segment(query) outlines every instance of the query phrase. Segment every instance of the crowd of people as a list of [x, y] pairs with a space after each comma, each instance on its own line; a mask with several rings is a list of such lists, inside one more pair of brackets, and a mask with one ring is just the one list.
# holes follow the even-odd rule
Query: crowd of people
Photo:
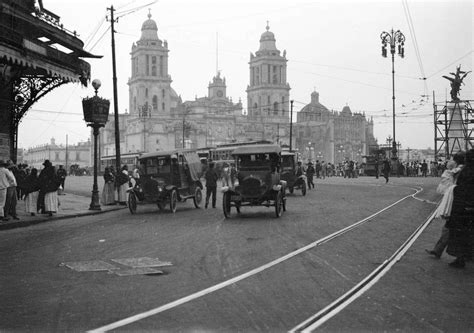
[[17, 209], [18, 200], [24, 200], [26, 212], [33, 216], [39, 213], [51, 216], [58, 211], [59, 203], [58, 196], [65, 186], [66, 173], [61, 165], [57, 171], [49, 160], [44, 160], [43, 167], [40, 172], [35, 168], [31, 168], [24, 164], [15, 165], [11, 160], [8, 161], [0, 160], [0, 219], [4, 222], [10, 219], [18, 220]]

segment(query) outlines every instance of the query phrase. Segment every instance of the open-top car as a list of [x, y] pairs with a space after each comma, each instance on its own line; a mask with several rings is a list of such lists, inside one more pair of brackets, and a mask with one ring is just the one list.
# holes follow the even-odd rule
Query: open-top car
[[243, 206], [258, 206], [275, 207], [275, 211], [276, 217], [280, 217], [286, 208], [285, 187], [285, 182], [280, 179], [281, 149], [278, 145], [266, 144], [261, 145], [243, 146], [235, 149], [232, 154], [236, 161], [237, 171], [236, 183], [223, 187], [223, 211], [226, 218], [230, 217], [231, 211], [231, 207], [235, 207], [238, 213]]
[[284, 151], [282, 152], [281, 175], [281, 179], [287, 181], [287, 187], [290, 193], [294, 193], [294, 189], [301, 189], [302, 196], [305, 196], [307, 188], [306, 181], [306, 176], [304, 173], [298, 174], [297, 165], [297, 154], [293, 152]]
[[200, 180], [202, 172], [202, 164], [196, 151], [181, 149], [183, 150], [163, 151], [148, 153], [140, 156], [138, 160], [139, 166], [139, 177], [136, 181], [135, 185], [129, 190], [128, 207], [133, 215], [137, 209], [137, 202], [150, 203], [156, 203], [161, 211], [169, 204], [171, 212], [176, 212], [177, 203], [192, 199], [195, 207], [199, 208], [202, 201], [202, 190], [203, 186]]

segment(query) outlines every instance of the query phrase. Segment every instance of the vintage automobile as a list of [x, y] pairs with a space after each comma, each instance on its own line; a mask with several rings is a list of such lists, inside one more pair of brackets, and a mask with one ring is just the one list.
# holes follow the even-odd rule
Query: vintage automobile
[[202, 190], [203, 186], [200, 180], [202, 172], [202, 165], [198, 155], [195, 151], [182, 149], [180, 150], [154, 152], [141, 155], [138, 160], [139, 166], [139, 178], [135, 180], [135, 185], [129, 189], [128, 205], [129, 209], [132, 214], [136, 213], [137, 207], [137, 202], [146, 203], [156, 203], [160, 210], [163, 210], [168, 203], [172, 213], [176, 212], [177, 202], [184, 202], [188, 199], [192, 199], [195, 207], [199, 208], [202, 201]]
[[294, 189], [301, 189], [302, 196], [305, 196], [307, 190], [306, 175], [303, 174], [298, 176], [297, 173], [297, 157], [296, 153], [287, 151], [282, 151], [281, 175], [281, 179], [287, 181], [287, 188], [291, 194], [294, 192]]
[[234, 184], [222, 187], [223, 195], [223, 210], [225, 218], [229, 218], [231, 214], [231, 207], [235, 207], [239, 214], [242, 206], [258, 206], [275, 207], [275, 216], [279, 218], [286, 209], [285, 184], [280, 178], [281, 149], [278, 145], [268, 144], [244, 146], [235, 149], [232, 154], [236, 161], [237, 171], [237, 175]]

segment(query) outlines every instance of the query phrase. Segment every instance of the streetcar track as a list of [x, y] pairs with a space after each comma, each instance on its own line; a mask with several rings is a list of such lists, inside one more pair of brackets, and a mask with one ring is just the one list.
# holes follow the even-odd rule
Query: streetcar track
[[401, 247], [394, 252], [390, 258], [386, 260], [360, 282], [346, 293], [318, 312], [290, 330], [289, 332], [311, 332], [339, 313], [346, 307], [368, 290], [384, 276], [391, 268], [395, 264], [399, 261], [434, 218], [435, 212], [433, 212], [429, 218], [414, 231], [402, 245]]
[[[90, 330], [87, 332], [105, 332], [125, 326], [138, 321], [152, 316], [171, 309], [207, 295], [222, 289], [257, 274], [309, 250], [314, 248], [342, 235], [356, 228], [365, 223], [370, 221], [377, 216], [408, 198], [413, 198], [419, 200], [415, 196], [424, 189], [419, 189], [411, 188], [415, 193], [407, 195], [367, 217], [333, 233], [300, 248], [268, 263], [235, 277], [194, 293], [158, 307], [117, 321], [95, 329]], [[389, 262], [385, 261], [378, 270], [382, 270]], [[391, 264], [388, 268], [392, 266]]]

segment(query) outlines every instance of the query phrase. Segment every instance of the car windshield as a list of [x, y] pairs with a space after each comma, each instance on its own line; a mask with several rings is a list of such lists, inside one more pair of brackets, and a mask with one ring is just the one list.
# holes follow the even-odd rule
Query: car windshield
[[165, 174], [169, 174], [171, 171], [171, 160], [170, 156], [159, 156], [161, 157], [156, 157], [150, 158], [146, 160], [146, 174], [148, 175]]
[[292, 155], [285, 155], [283, 156], [282, 157], [282, 170], [292, 170], [294, 166], [294, 156]]
[[267, 171], [275, 170], [279, 163], [279, 157], [277, 154], [259, 153], [260, 154], [255, 154], [241, 155], [237, 156], [238, 168], [241, 170], [269, 170]]

